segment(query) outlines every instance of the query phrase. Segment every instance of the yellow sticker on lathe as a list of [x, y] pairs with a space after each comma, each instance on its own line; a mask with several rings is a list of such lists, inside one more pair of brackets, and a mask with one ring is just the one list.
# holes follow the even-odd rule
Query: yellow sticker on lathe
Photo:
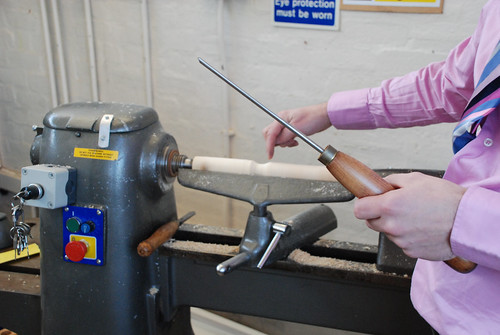
[[0, 253], [0, 264], [23, 258], [28, 257], [28, 253], [29, 251], [29, 256], [31, 256], [39, 254], [40, 252], [39, 246], [35, 243], [33, 243], [28, 245], [28, 248], [23, 250], [19, 255], [16, 254], [18, 253], [14, 250], [5, 251]]
[[74, 148], [74, 157], [92, 159], [104, 160], [108, 160], [113, 161], [118, 159], [119, 153], [118, 151], [110, 150], [97, 149], [87, 148]]

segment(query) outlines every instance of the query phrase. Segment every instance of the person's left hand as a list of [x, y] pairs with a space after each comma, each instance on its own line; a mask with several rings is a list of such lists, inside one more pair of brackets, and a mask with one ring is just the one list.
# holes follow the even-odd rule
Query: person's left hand
[[466, 188], [446, 180], [418, 173], [396, 174], [384, 178], [397, 189], [380, 195], [367, 197], [355, 200], [354, 213], [357, 218], [366, 220], [367, 226], [376, 231], [384, 233], [410, 257], [437, 261], [450, 259], [454, 257], [450, 244], [450, 236], [458, 206]]
[[[331, 126], [330, 120], [327, 111], [327, 102], [319, 104], [293, 109], [280, 111], [278, 116], [296, 129], [300, 131], [305, 135], [311, 135], [324, 130]], [[296, 135], [276, 121], [274, 121], [262, 130], [266, 143], [266, 149], [269, 160], [274, 156], [274, 146], [289, 147], [293, 147], [299, 144], [295, 139]]]

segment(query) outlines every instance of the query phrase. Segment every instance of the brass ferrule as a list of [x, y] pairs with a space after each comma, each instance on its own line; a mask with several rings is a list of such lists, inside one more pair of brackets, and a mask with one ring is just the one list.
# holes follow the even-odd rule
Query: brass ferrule
[[328, 166], [335, 157], [338, 151], [334, 148], [332, 146], [328, 145], [321, 154], [318, 159], [320, 162], [326, 166]]

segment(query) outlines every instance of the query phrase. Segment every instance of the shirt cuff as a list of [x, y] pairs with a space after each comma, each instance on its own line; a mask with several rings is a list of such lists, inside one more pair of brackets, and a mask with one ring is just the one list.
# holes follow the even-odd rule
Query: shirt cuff
[[461, 257], [481, 265], [500, 270], [500, 245], [499, 241], [500, 231], [500, 225], [498, 211], [498, 205], [500, 202], [500, 193], [477, 186], [473, 186], [468, 188], [462, 198], [458, 208], [450, 238], [451, 247], [454, 254]]
[[328, 100], [327, 110], [330, 121], [337, 129], [372, 129], [376, 128], [375, 122], [373, 117], [369, 111], [368, 100], [369, 88], [335, 93]]

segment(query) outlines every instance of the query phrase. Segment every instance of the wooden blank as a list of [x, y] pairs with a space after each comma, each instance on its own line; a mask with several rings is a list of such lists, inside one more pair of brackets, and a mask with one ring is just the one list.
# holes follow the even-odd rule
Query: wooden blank
[[192, 170], [199, 170], [228, 173], [236, 174], [251, 175], [279, 177], [288, 178], [313, 180], [330, 181], [335, 181], [334, 178], [324, 166], [301, 165], [271, 162], [260, 164], [250, 160], [201, 156], [195, 156], [192, 161]]

